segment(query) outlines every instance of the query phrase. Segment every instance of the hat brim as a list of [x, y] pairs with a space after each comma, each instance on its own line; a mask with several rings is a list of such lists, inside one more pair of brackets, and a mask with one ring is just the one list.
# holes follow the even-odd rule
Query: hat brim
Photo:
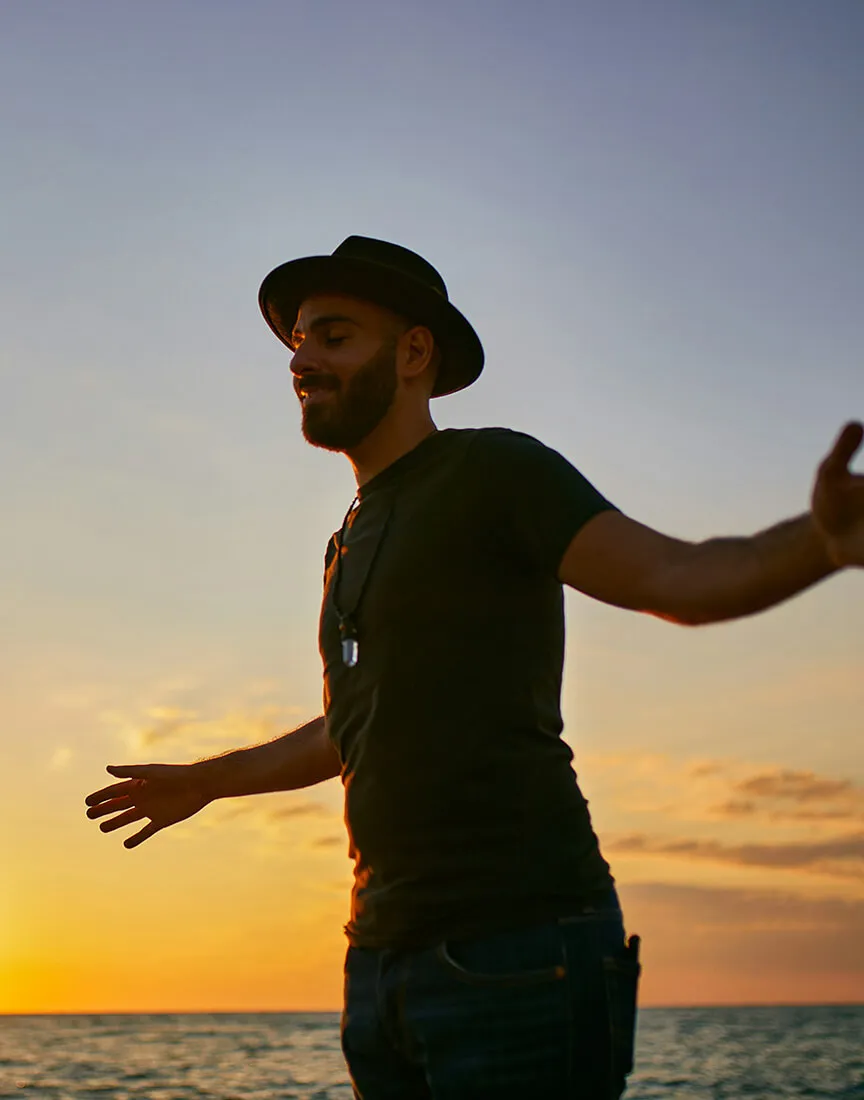
[[313, 294], [342, 293], [384, 306], [414, 322], [428, 327], [440, 347], [442, 358], [431, 396], [435, 397], [457, 392], [473, 383], [483, 370], [484, 354], [479, 337], [465, 317], [442, 295], [426, 284], [388, 266], [371, 261], [339, 256], [312, 256], [291, 261], [277, 267], [266, 276], [259, 291], [259, 304], [267, 324], [281, 341], [294, 351], [292, 336], [301, 303]]

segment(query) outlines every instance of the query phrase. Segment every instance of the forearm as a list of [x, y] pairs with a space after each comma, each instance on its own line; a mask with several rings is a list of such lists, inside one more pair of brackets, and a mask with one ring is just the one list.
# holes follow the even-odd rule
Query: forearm
[[298, 789], [314, 785], [341, 774], [338, 756], [328, 736], [323, 715], [270, 742], [232, 751], [218, 757], [200, 761], [193, 765], [203, 788], [212, 799]]
[[811, 586], [836, 571], [808, 513], [772, 527], [753, 536], [741, 538], [717, 538], [690, 545], [669, 567], [662, 582], [669, 595], [663, 604], [674, 609], [669, 617], [679, 622], [692, 625], [723, 621], [753, 614], [778, 604]]

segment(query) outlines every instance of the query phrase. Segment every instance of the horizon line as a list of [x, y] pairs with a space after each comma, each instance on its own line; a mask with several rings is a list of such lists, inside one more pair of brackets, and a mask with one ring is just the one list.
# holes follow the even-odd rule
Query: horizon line
[[[183, 1010], [132, 1010], [76, 1011], [72, 1010], [16, 1012], [0, 1011], [0, 1018], [50, 1017], [143, 1016], [208, 1016], [279, 1015], [328, 1016], [341, 1014], [341, 1008], [328, 1009], [205, 1009]], [[842, 1001], [768, 1001], [652, 1004], [638, 1006], [638, 1011], [688, 1010], [693, 1009], [801, 1008], [864, 1008], [864, 1000]]]

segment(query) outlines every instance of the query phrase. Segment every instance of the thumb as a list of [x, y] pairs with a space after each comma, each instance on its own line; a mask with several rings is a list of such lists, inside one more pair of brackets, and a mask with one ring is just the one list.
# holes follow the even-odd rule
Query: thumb
[[114, 776], [120, 778], [134, 778], [145, 777], [150, 767], [149, 765], [129, 765], [121, 766], [107, 765], [105, 771]]
[[831, 450], [821, 465], [824, 472], [833, 474], [845, 471], [864, 438], [864, 426], [859, 422], [851, 421], [844, 426], [837, 438]]

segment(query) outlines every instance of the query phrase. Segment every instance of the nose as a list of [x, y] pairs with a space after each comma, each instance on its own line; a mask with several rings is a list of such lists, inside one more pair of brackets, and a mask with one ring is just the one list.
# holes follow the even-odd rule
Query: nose
[[305, 373], [315, 369], [315, 365], [313, 361], [313, 357], [306, 341], [303, 341], [294, 353], [290, 362], [290, 368], [293, 374], [298, 377]]

